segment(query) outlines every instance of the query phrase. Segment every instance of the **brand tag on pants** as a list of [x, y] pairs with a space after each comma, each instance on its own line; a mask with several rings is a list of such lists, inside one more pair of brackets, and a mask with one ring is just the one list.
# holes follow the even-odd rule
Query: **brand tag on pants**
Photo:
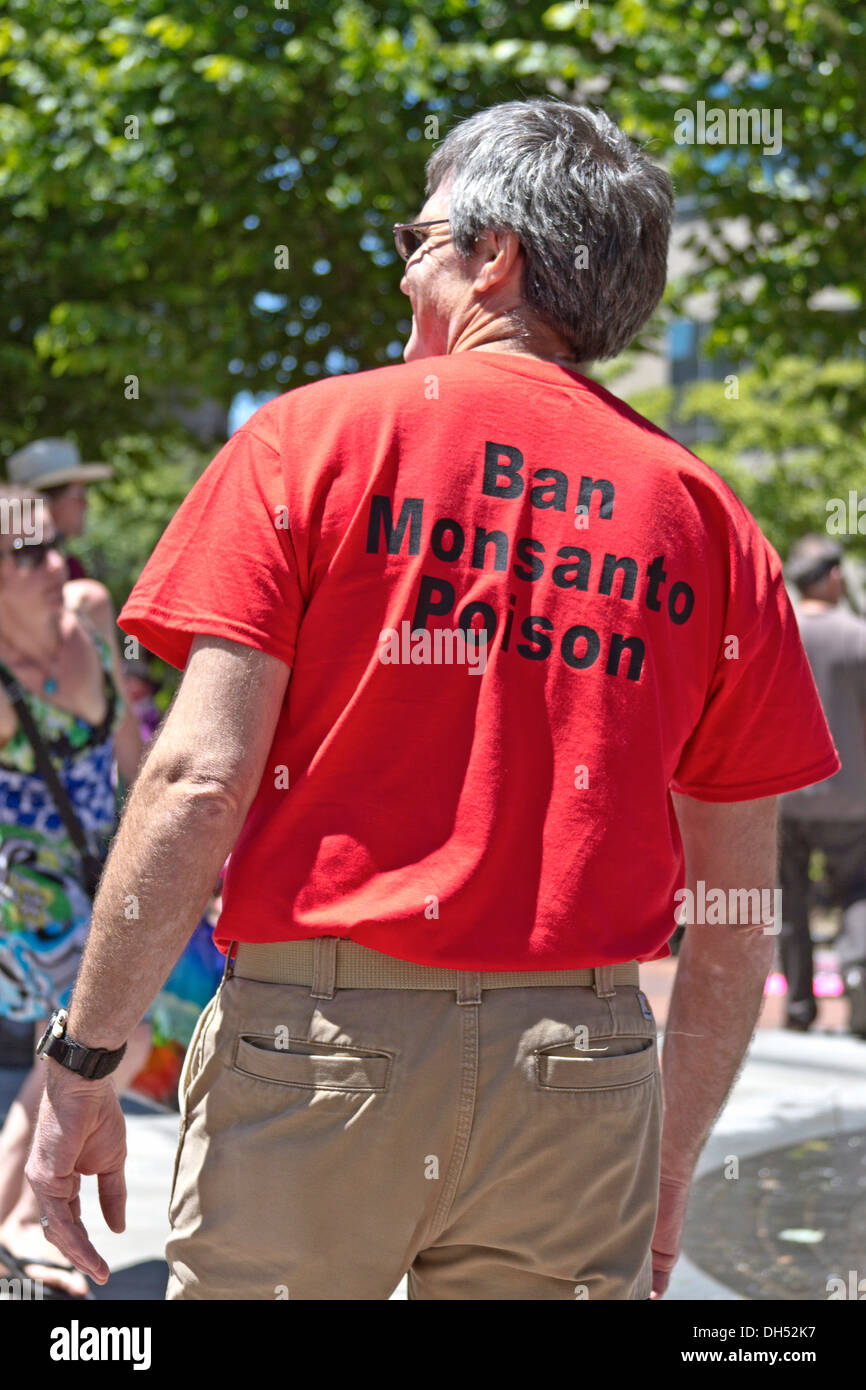
[[654, 1018], [647, 996], [640, 989], [637, 993], [637, 998], [639, 1002], [641, 1011], [645, 1019], [652, 1022]]

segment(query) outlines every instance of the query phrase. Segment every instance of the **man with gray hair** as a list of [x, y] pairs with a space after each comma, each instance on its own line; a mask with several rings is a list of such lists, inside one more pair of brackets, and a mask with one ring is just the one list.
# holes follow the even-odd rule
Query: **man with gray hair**
[[813, 952], [809, 921], [811, 889], [810, 860], [813, 849], [824, 853], [825, 877], [832, 900], [842, 907], [842, 927], [837, 942], [839, 965], [849, 1003], [849, 1029], [855, 1036], [866, 1037], [866, 621], [840, 605], [846, 591], [840, 546], [828, 537], [810, 533], [800, 538], [791, 549], [786, 573], [801, 595], [797, 615], [802, 639], [842, 765], [835, 777], [784, 795], [780, 802], [781, 850], [780, 869], [783, 921], [779, 942], [781, 967], [787, 981], [786, 1026], [805, 1032], [818, 1017], [813, 985]]
[[[427, 199], [416, 220], [394, 227], [414, 319], [402, 364], [307, 384], [264, 405], [217, 455], [168, 525], [118, 621], [185, 676], [130, 798], [95, 907], [90, 941], [70, 1010], [45, 1048], [51, 1074], [29, 1170], [52, 1240], [100, 1283], [109, 1275], [77, 1216], [80, 1173], [98, 1173], [102, 1208], [113, 1230], [123, 1221], [123, 1121], [107, 1079], [79, 1079], [68, 1070], [68, 1037], [108, 1070], [179, 955], [231, 850], [217, 939], [227, 958], [223, 983], [200, 1020], [180, 1083], [181, 1137], [170, 1202], [169, 1299], [386, 1300], [407, 1271], [410, 1300], [635, 1300], [663, 1294], [678, 1250], [688, 1189], [703, 1144], [736, 1074], [754, 1026], [773, 947], [772, 922], [697, 925], [686, 933], [666, 1029], [664, 1130], [655, 1020], [639, 979], [640, 962], [666, 956], [682, 883], [762, 892], [775, 886], [776, 797], [839, 768], [773, 549], [720, 476], [585, 375], [588, 363], [622, 351], [662, 297], [673, 200], [670, 181], [603, 114], [555, 100], [525, 100], [480, 111], [455, 128], [428, 161]], [[445, 627], [485, 646], [484, 672], [431, 660], [431, 634]], [[130, 893], [138, 906], [133, 931], [123, 916]]]

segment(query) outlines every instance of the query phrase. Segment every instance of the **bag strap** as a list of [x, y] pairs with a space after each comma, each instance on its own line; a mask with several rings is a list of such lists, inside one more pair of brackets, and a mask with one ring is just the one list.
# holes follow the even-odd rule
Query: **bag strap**
[[81, 859], [87, 889], [91, 897], [95, 896], [96, 890], [103, 867], [98, 858], [93, 854], [85, 833], [66, 790], [61, 781], [24, 697], [22, 687], [9, 670], [0, 662], [0, 678], [16, 710], [21, 726], [33, 749], [36, 766], [47, 785], [72, 842]]

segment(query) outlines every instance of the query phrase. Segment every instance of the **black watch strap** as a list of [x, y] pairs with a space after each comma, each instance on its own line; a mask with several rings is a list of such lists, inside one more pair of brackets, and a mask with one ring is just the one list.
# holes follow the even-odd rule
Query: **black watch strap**
[[69, 1070], [86, 1079], [99, 1079], [112, 1073], [120, 1063], [126, 1051], [126, 1044], [115, 1050], [89, 1048], [77, 1042], [66, 1033], [66, 1010], [58, 1010], [52, 1017], [45, 1032], [36, 1049], [39, 1056], [51, 1058]]

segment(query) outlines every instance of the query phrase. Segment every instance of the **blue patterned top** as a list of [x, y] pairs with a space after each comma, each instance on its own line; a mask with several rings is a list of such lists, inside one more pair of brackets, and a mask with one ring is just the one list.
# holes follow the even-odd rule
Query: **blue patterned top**
[[[116, 824], [116, 797], [114, 767], [114, 733], [125, 715], [125, 704], [113, 682], [111, 649], [102, 635], [94, 634], [103, 670], [107, 710], [101, 725], [95, 726], [26, 690], [23, 694], [79, 818], [97, 853], [106, 846]], [[21, 725], [0, 749], [0, 824], [31, 828], [55, 841], [68, 841], [68, 834], [47, 786], [36, 770], [33, 749]]]

